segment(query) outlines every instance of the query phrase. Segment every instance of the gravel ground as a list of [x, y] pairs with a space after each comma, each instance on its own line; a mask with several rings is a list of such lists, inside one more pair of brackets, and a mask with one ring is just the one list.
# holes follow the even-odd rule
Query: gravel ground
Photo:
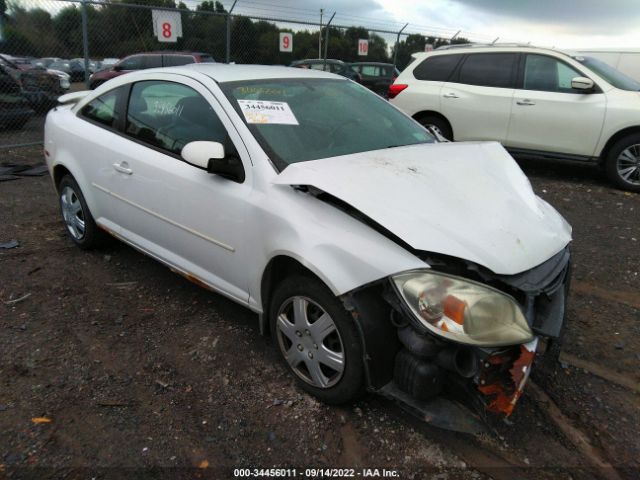
[[[611, 189], [594, 169], [530, 161], [521, 162], [537, 193], [555, 206], [574, 227], [574, 278], [562, 364], [547, 375], [535, 377], [540, 387], [528, 388], [511, 419], [493, 424], [487, 434], [471, 435], [443, 431], [406, 415], [393, 403], [372, 395], [345, 407], [327, 407], [300, 391], [279, 361], [269, 338], [258, 336], [257, 316], [224, 298], [201, 289], [118, 241], [100, 251], [84, 252], [72, 246], [60, 220], [54, 191], [48, 176], [0, 183], [0, 242], [17, 239], [21, 246], [0, 253], [0, 477], [21, 478], [233, 478], [233, 468], [311, 468], [355, 468], [356, 477], [364, 468], [393, 469], [400, 478], [639, 478], [640, 446], [638, 439], [640, 375], [640, 292], [639, 286], [640, 196]], [[39, 149], [3, 152], [3, 160], [41, 163]], [[33, 423], [41, 416], [49, 422]], [[6, 304], [27, 295], [23, 301]]]

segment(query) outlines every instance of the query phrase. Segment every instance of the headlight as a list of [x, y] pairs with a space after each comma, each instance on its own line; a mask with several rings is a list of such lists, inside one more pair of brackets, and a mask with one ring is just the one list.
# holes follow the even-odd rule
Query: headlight
[[475, 282], [457, 277], [430, 271], [415, 271], [392, 276], [392, 281], [398, 293], [404, 300], [419, 323], [434, 334], [457, 342], [479, 346], [499, 346], [519, 344], [531, 341], [534, 337], [519, 306], [513, 298], [491, 287]]

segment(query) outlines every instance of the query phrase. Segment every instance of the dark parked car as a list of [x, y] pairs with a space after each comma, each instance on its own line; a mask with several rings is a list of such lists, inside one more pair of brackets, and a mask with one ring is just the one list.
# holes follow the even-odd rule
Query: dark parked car
[[21, 69], [8, 57], [0, 54], [0, 65], [5, 73], [10, 76], [18, 86], [21, 91], [22, 95], [28, 102], [31, 108], [39, 112], [44, 112], [56, 105], [58, 97], [66, 92], [62, 85], [66, 82], [58, 74], [50, 72], [41, 67], [25, 70]]
[[303, 68], [308, 68], [316, 70], [324, 70], [343, 76], [359, 83], [361, 83], [361, 77], [359, 73], [352, 69], [350, 65], [340, 60], [332, 59], [327, 59], [325, 65], [325, 60], [321, 59], [306, 59], [293, 62], [289, 65], [292, 67]]
[[102, 70], [97, 72], [90, 77], [90, 88], [94, 89], [106, 81], [110, 79], [133, 71], [152, 68], [163, 67], [177, 66], [195, 63], [215, 63], [215, 60], [208, 53], [194, 52], [160, 51], [158, 52], [151, 52], [134, 54], [124, 58], [109, 69]]
[[4, 66], [0, 64], [0, 128], [7, 129], [20, 129], [34, 115], [34, 111], [31, 109], [27, 100], [23, 94], [20, 84]]
[[77, 60], [59, 60], [51, 63], [48, 67], [49, 69], [54, 70], [62, 71], [66, 73], [70, 76], [71, 82], [83, 82], [85, 79], [85, 70], [84, 63]]
[[361, 83], [368, 88], [381, 96], [386, 97], [389, 87], [401, 72], [391, 63], [367, 62], [357, 62], [351, 64], [352, 69], [361, 74]]

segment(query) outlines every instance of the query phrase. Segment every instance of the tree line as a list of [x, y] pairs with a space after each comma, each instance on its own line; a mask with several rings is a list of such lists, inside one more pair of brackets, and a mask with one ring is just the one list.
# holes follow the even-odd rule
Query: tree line
[[[184, 50], [210, 53], [217, 62], [224, 62], [226, 57], [227, 12], [219, 1], [203, 1], [195, 9], [181, 14], [183, 36], [175, 43], [159, 43], [153, 32], [150, 9], [128, 7], [115, 0], [105, 5], [87, 4], [89, 56], [96, 59], [111, 57], [121, 58], [132, 53], [157, 50]], [[0, 0], [0, 18], [3, 29], [3, 40], [0, 44], [0, 52], [18, 56], [75, 58], [83, 55], [81, 6], [77, 3], [68, 3], [63, 8], [53, 9], [41, 8], [54, 6], [54, 2], [32, 1], [35, 6], [29, 9], [23, 1]], [[273, 22], [255, 20], [245, 16], [232, 15], [230, 25], [231, 61], [238, 63], [280, 64], [287, 65], [296, 59], [318, 58], [318, 30], [284, 28]], [[362, 27], [354, 26], [347, 28], [329, 27], [328, 57], [348, 61], [368, 61], [391, 62], [394, 54], [383, 37]], [[412, 53], [424, 50], [426, 43], [435, 47], [450, 43], [443, 39], [413, 34], [406, 37], [398, 43], [397, 64], [402, 69], [410, 62]], [[125, 0], [129, 4], [189, 10], [184, 3], [171, 0]], [[293, 36], [293, 52], [279, 52], [279, 32], [291, 32]], [[369, 48], [367, 57], [357, 56], [358, 39], [369, 39]], [[453, 43], [467, 43], [468, 39], [456, 38]], [[323, 49], [326, 32], [323, 28]]]

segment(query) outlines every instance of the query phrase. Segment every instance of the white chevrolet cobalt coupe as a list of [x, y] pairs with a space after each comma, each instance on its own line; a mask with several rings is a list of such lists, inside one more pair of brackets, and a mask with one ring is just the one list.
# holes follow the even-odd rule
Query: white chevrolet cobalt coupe
[[378, 392], [454, 429], [462, 403], [478, 412], [511, 413], [526, 381], [536, 352], [553, 353], [562, 332], [570, 270], [571, 227], [548, 203], [537, 197], [519, 167], [499, 143], [439, 143], [425, 128], [380, 97], [350, 80], [325, 72], [268, 66], [206, 64], [142, 71], [113, 79], [94, 91], [69, 94], [46, 116], [45, 153], [69, 236], [81, 248], [95, 247], [107, 232], [197, 283], [228, 297], [258, 313], [261, 333], [270, 333], [278, 351], [303, 388], [327, 403], [347, 402], [366, 390]]

